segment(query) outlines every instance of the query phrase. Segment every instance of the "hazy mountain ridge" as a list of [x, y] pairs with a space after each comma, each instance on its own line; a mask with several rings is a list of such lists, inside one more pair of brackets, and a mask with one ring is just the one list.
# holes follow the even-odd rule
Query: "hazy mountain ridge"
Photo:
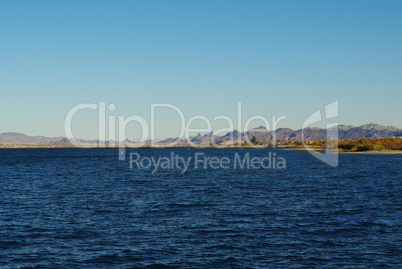
[[[34, 136], [30, 136], [20, 133], [10, 132], [5, 133], [0, 133], [0, 144], [11, 145], [72, 145], [68, 138], [63, 137], [56, 137]], [[94, 144], [98, 142], [95, 140], [77, 140], [83, 143]]]
[[[260, 141], [285, 140], [311, 140], [332, 139], [336, 138], [341, 139], [356, 139], [364, 137], [371, 138], [384, 137], [401, 136], [402, 132], [402, 129], [392, 126], [384, 126], [377, 124], [371, 123], [356, 127], [351, 125], [338, 125], [338, 133], [336, 132], [337, 128], [335, 126], [328, 129], [316, 128], [318, 127], [294, 130], [289, 128], [280, 128], [274, 131], [270, 131], [262, 126], [241, 133], [237, 130], [234, 130], [222, 136], [215, 136], [212, 132], [203, 136], [200, 133], [196, 136], [191, 137], [186, 140], [181, 138], [179, 142], [184, 142], [189, 141], [194, 143], [199, 142], [204, 142], [208, 141], [211, 142], [213, 137], [215, 138], [214, 142], [219, 142], [235, 140], [246, 140], [247, 138], [250, 140], [254, 137]], [[171, 143], [179, 138], [168, 138], [160, 142], [163, 143]]]
[[[336, 128], [334, 127], [328, 129], [314, 128], [308, 128], [296, 130], [288, 128], [280, 128], [274, 131], [268, 131], [265, 127], [261, 126], [251, 130], [240, 133], [237, 129], [222, 136], [217, 136], [212, 132], [202, 135], [200, 133], [196, 136], [191, 137], [187, 139], [169, 138], [161, 141], [158, 143], [166, 144], [171, 143], [176, 141], [185, 142], [189, 141], [194, 143], [215, 141], [216, 142], [251, 139], [255, 136], [257, 140], [261, 141], [284, 140], [308, 140], [331, 139], [336, 138]], [[351, 125], [338, 125], [338, 139], [356, 139], [364, 137], [370, 138], [383, 137], [402, 136], [402, 129], [392, 126], [384, 126], [377, 124], [371, 123], [356, 127]], [[65, 145], [67, 146], [72, 145], [68, 138], [61, 137], [29, 136], [21, 133], [9, 132], [0, 134], [0, 144], [7, 145]], [[100, 142], [97, 140], [84, 140], [80, 139], [76, 141], [90, 145], [95, 145]], [[107, 145], [114, 145], [118, 143], [112, 140], [103, 142]], [[128, 140], [124, 143], [135, 143]]]

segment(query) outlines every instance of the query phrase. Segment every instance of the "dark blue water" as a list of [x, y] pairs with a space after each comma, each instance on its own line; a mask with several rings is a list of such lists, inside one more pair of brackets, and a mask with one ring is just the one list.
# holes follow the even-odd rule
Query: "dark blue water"
[[[181, 156], [193, 156], [197, 152], [212, 156], [233, 158], [236, 152], [244, 154], [249, 151], [250, 157], [266, 157], [269, 150], [286, 159], [286, 169], [207, 169], [191, 167], [184, 174], [179, 168], [158, 170], [154, 173], [149, 169], [130, 169], [128, 160], [118, 161], [118, 149], [0, 149], [0, 267], [69, 268], [85, 267], [92, 268], [280, 268], [402, 268], [402, 193], [402, 155], [382, 155], [344, 154], [340, 156], [340, 165], [336, 169], [326, 165], [305, 152], [267, 149], [184, 149], [176, 148], [172, 150]], [[150, 157], [170, 156], [172, 149], [147, 149], [126, 150]]]

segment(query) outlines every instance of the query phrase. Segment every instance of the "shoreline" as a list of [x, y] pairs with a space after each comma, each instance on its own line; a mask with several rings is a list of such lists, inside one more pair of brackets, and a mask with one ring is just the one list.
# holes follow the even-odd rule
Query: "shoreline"
[[338, 153], [345, 154], [402, 154], [402, 150], [391, 150], [387, 151], [365, 151], [349, 152], [340, 152]]
[[[346, 151], [331, 151], [332, 153], [347, 154], [402, 154], [402, 150], [388, 150], [378, 151], [370, 150], [368, 151], [356, 151], [352, 152]], [[284, 150], [295, 150], [310, 151], [314, 151], [303, 147], [299, 147], [297, 148], [281, 148]], [[312, 148], [317, 150], [317, 152], [323, 152], [326, 150], [323, 148], [314, 148], [314, 147]]]
[[[311, 147], [311, 150], [304, 147], [289, 147], [280, 145], [275, 147], [261, 146], [262, 145], [256, 146], [235, 147], [225, 146], [201, 146], [197, 147], [186, 145], [180, 145], [178, 146], [169, 147], [159, 146], [150, 147], [152, 146], [133, 147], [125, 147], [128, 148], [151, 148], [155, 149], [178, 148], [211, 148], [215, 149], [238, 148], [274, 148], [282, 150], [311, 151], [323, 152], [326, 149], [317, 147]], [[3, 149], [114, 149], [119, 148], [118, 146], [100, 147], [96, 146], [90, 147], [79, 147], [63, 145], [0, 145], [0, 150]], [[402, 150], [388, 150], [378, 151], [370, 150], [368, 151], [356, 151], [352, 152], [346, 151], [333, 151], [333, 153], [346, 154], [402, 154]]]

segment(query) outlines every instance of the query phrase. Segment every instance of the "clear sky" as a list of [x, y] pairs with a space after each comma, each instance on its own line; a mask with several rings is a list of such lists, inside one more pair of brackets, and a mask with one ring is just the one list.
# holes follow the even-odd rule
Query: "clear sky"
[[[83, 102], [115, 104], [117, 110], [107, 115], [140, 115], [149, 120], [151, 103], [170, 103], [180, 108], [187, 118], [196, 115], [204, 115], [212, 120], [214, 116], [227, 115], [236, 120], [237, 101], [242, 101], [243, 119], [253, 115], [274, 116], [286, 115], [287, 119], [281, 122], [280, 127], [301, 128], [303, 122], [310, 114], [335, 100], [339, 101], [339, 122], [343, 124], [361, 125], [371, 122], [402, 127], [402, 1], [347, 1], [0, 1], [0, 132], [21, 132], [31, 135], [64, 136], [64, 118], [71, 107]], [[95, 138], [97, 115], [92, 111], [85, 111], [74, 117], [74, 133], [81, 138]], [[166, 109], [157, 115], [158, 137], [175, 136], [178, 122], [177, 114]]]

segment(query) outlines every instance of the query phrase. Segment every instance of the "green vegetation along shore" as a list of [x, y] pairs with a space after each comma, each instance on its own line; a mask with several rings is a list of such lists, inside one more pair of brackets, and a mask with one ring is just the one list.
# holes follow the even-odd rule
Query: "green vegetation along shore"
[[[332, 149], [336, 152], [363, 153], [402, 153], [402, 138], [398, 137], [374, 138], [348, 139], [330, 140], [308, 140], [306, 141], [290, 140], [283, 141], [279, 140], [275, 142], [269, 141], [259, 141], [254, 137], [249, 141], [225, 141], [220, 143], [214, 144], [210, 142], [195, 142], [197, 143], [180, 142], [172, 147], [214, 147], [218, 148], [239, 147], [274, 147], [305, 150], [303, 149], [314, 148], [318, 150], [327, 148]], [[4, 144], [0, 144], [0, 148], [76, 148], [71, 145], [44, 145], [26, 144], [20, 145]], [[153, 146], [150, 142], [143, 144], [137, 146], [142, 147], [169, 147], [168, 143], [155, 143]], [[107, 145], [106, 148], [115, 148], [120, 146], [117, 142], [116, 144]], [[98, 148], [99, 146], [95, 144], [87, 147], [88, 148]]]

